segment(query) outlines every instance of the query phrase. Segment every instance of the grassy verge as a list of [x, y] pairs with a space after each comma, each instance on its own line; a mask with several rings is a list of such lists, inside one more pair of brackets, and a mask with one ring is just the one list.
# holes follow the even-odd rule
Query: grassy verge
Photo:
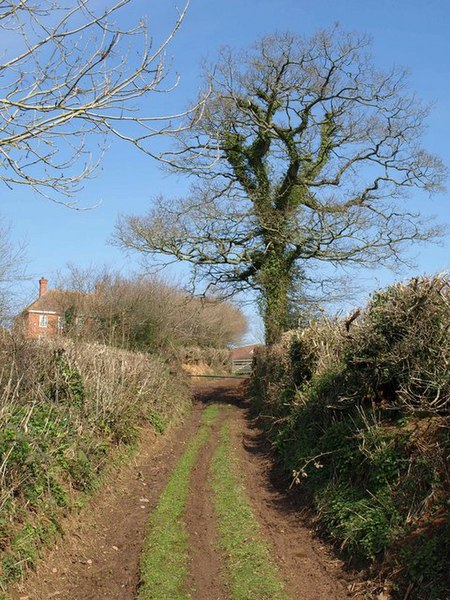
[[279, 572], [275, 564], [271, 561], [269, 548], [264, 540], [259, 527], [239, 478], [237, 461], [232, 451], [228, 423], [221, 430], [220, 444], [213, 458], [212, 467], [212, 485], [214, 496], [214, 506], [219, 522], [220, 543], [227, 560], [230, 582], [231, 600], [287, 600], [288, 596], [284, 591]]
[[204, 411], [201, 429], [191, 442], [179, 461], [168, 483], [150, 520], [148, 534], [141, 566], [141, 575], [142, 583], [138, 598], [140, 600], [184, 600], [190, 598], [189, 594], [183, 587], [186, 578], [188, 566], [188, 538], [183, 516], [186, 506], [188, 496], [190, 475], [199, 453], [208, 438], [212, 425], [218, 417], [219, 409], [218, 405], [211, 405]]

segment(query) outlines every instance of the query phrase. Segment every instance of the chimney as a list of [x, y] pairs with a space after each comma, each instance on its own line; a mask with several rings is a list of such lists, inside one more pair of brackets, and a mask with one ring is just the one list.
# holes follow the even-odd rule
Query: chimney
[[47, 292], [48, 280], [43, 277], [39, 280], [39, 298], [44, 294]]

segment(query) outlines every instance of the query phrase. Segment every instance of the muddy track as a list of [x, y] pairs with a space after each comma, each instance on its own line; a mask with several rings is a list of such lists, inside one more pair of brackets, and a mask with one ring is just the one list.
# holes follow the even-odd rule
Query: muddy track
[[189, 537], [190, 555], [190, 572], [186, 587], [192, 591], [192, 596], [197, 600], [227, 600], [228, 596], [224, 586], [221, 567], [221, 562], [217, 551], [218, 539], [216, 520], [212, 506], [209, 481], [209, 463], [218, 443], [217, 433], [224, 417], [224, 415], [215, 425], [212, 435], [201, 452], [191, 475], [189, 503], [187, 507], [186, 522]]
[[149, 431], [144, 435], [139, 453], [132, 463], [123, 467], [84, 509], [66, 523], [66, 535], [25, 583], [11, 592], [10, 600], [100, 600], [136, 600], [139, 586], [139, 562], [145, 538], [148, 519], [187, 443], [198, 431], [200, 418], [205, 406], [212, 402], [222, 405], [221, 416], [215, 425], [209, 440], [202, 449], [191, 475], [186, 516], [186, 525], [189, 541], [189, 575], [186, 584], [194, 600], [226, 600], [230, 597], [224, 577], [224, 564], [218, 548], [217, 524], [212, 506], [209, 469], [210, 461], [218, 443], [217, 434], [224, 419], [229, 421], [233, 446], [238, 456], [246, 493], [283, 578], [289, 597], [305, 600], [342, 600], [349, 597], [341, 566], [313, 536], [283, 488], [284, 484], [277, 477], [270, 451], [239, 392], [240, 381], [218, 382], [207, 381], [195, 385], [197, 401], [193, 411], [182, 426], [163, 437], [157, 437]]
[[183, 425], [165, 436], [157, 437], [150, 430], [144, 433], [137, 456], [130, 464], [120, 469], [78, 515], [72, 515], [65, 525], [66, 534], [55, 549], [42, 561], [36, 573], [30, 576], [24, 584], [13, 590], [10, 596], [11, 600], [47, 600], [51, 599], [62, 600], [135, 600], [139, 584], [139, 565], [149, 514], [156, 505], [160, 495], [181, 453], [198, 429], [202, 406], [196, 406]]
[[342, 573], [342, 565], [313, 535], [311, 528], [307, 526], [295, 500], [289, 493], [285, 478], [280, 476], [274, 462], [270, 447], [245, 403], [240, 405], [240, 410], [233, 412], [231, 429], [235, 446], [239, 454], [244, 476], [246, 490], [258, 519], [273, 550], [283, 574], [290, 597], [305, 600], [325, 600], [347, 598], [346, 584], [340, 580]]

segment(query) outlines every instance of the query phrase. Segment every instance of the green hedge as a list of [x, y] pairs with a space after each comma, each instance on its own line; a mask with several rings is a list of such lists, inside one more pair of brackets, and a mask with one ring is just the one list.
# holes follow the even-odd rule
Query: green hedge
[[133, 447], [139, 436], [140, 428], [147, 423], [159, 433], [186, 408], [189, 398], [188, 390], [172, 377], [165, 365], [155, 358], [98, 345], [37, 341], [23, 339], [4, 333], [0, 340], [0, 354], [3, 368], [0, 377], [0, 591], [13, 581], [23, 578], [26, 569], [36, 563], [43, 546], [51, 544], [55, 535], [61, 528], [61, 517], [95, 489], [103, 472], [119, 453]]
[[388, 577], [394, 597], [403, 598], [406, 588], [411, 587], [409, 598], [446, 600], [450, 592], [447, 566], [450, 562], [449, 478], [450, 424], [450, 296], [448, 279], [437, 277], [416, 279], [405, 285], [397, 285], [375, 295], [356, 320], [312, 323], [310, 327], [288, 333], [278, 346], [264, 349], [257, 354], [252, 387], [254, 399], [264, 413], [273, 416], [271, 431], [275, 448], [294, 483], [313, 503], [323, 530], [348, 557]]

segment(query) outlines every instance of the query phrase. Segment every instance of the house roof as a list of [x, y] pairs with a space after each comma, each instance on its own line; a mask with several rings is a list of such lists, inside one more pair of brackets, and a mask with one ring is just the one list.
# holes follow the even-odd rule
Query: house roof
[[239, 360], [252, 359], [254, 352], [257, 348], [261, 346], [261, 344], [252, 344], [254, 345], [249, 345], [236, 348], [231, 351], [232, 356], [232, 360]]
[[71, 307], [76, 306], [78, 311], [86, 308], [86, 295], [78, 292], [71, 292], [54, 289], [47, 291], [25, 309], [23, 312], [33, 311], [40, 312], [52, 312], [62, 315]]

